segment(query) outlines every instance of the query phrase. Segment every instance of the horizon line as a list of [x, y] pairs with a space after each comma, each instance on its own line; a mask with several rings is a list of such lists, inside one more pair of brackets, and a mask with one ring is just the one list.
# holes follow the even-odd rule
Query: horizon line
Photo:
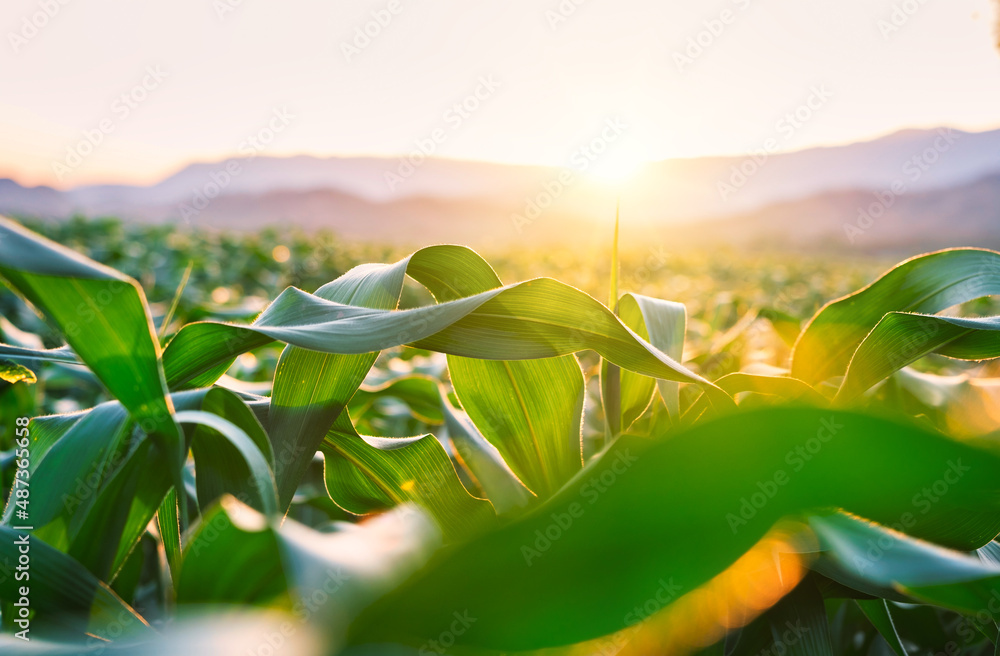
[[[63, 192], [89, 188], [110, 186], [115, 187], [152, 188], [194, 166], [217, 164], [248, 159], [234, 154], [224, 157], [213, 159], [192, 159], [174, 168], [168, 173], [148, 183], [117, 181], [88, 182], [76, 185], [58, 186], [47, 184], [26, 185], [17, 173], [0, 170], [0, 180], [9, 180], [26, 189], [38, 189], [45, 188]], [[826, 150], [873, 143], [909, 133], [925, 133], [937, 130], [948, 129], [968, 134], [983, 134], [1000, 131], [1000, 124], [989, 128], [979, 129], [946, 125], [910, 126], [861, 137], [850, 141], [823, 143], [773, 152], [769, 155], [788, 155], [817, 150]], [[305, 152], [286, 154], [266, 154], [253, 156], [273, 160], [287, 160], [299, 158], [310, 158], [316, 160], [374, 160], [395, 161], [406, 157], [408, 153], [385, 154], [351, 153], [324, 154]], [[488, 165], [515, 168], [562, 169], [561, 165], [433, 155], [426, 158], [430, 160], [461, 164]], [[744, 150], [718, 154], [667, 157], [642, 161], [640, 169], [664, 163], [706, 160], [731, 159], [745, 157], [753, 152]]]

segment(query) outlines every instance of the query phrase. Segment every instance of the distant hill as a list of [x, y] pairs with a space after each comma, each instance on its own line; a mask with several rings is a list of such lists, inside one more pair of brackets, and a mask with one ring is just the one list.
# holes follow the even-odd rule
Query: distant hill
[[806, 199], [782, 203], [748, 214], [687, 225], [670, 231], [673, 238], [689, 245], [726, 244], [741, 247], [778, 250], [791, 249], [908, 253], [958, 246], [976, 246], [1000, 250], [1000, 173], [963, 186], [900, 195], [887, 207], [888, 196], [857, 190], [826, 193]]
[[[569, 186], [555, 185], [563, 169], [437, 159], [428, 159], [408, 173], [398, 160], [373, 158], [322, 158], [298, 156], [194, 164], [152, 186], [102, 185], [60, 191], [46, 187], [25, 188], [12, 180], [0, 180], [0, 213], [61, 219], [74, 213], [115, 216], [145, 222], [177, 221], [210, 227], [251, 230], [267, 225], [296, 225], [308, 229], [329, 228], [351, 239], [384, 239], [408, 243], [459, 241], [471, 244], [590, 239], [590, 226], [608, 226], [619, 191], [575, 177]], [[695, 243], [705, 235], [742, 245], [806, 247], [815, 244], [839, 248], [883, 249], [918, 242], [933, 246], [995, 239], [1000, 162], [1000, 131], [971, 133], [943, 130], [909, 130], [869, 142], [756, 157], [682, 159], [651, 163], [631, 185], [620, 190], [623, 214], [642, 231], [669, 234], [671, 244]], [[850, 241], [843, 226], [874, 201], [873, 193], [895, 189], [900, 192], [884, 215]], [[547, 206], [544, 210], [529, 208], [532, 202]], [[391, 186], [386, 174], [400, 175]]]

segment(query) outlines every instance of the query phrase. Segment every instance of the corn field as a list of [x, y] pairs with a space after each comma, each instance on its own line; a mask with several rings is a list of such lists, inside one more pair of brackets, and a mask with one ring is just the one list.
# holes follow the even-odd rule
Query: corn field
[[255, 303], [281, 278], [265, 241], [257, 255], [238, 245], [221, 246], [248, 258], [251, 275], [211, 284], [196, 278], [139, 280], [47, 238], [12, 220], [0, 219], [0, 277], [16, 295], [0, 301], [0, 451], [5, 501], [0, 533], [0, 652], [15, 654], [509, 654], [970, 654], [1000, 653], [1000, 449], [1000, 386], [992, 359], [1000, 356], [1000, 325], [991, 296], [1000, 295], [1000, 252], [965, 247], [916, 256], [878, 275], [841, 275], [844, 297], [812, 279], [823, 271], [782, 276], [768, 294], [780, 302], [738, 303], [673, 271], [670, 299], [646, 295], [666, 269], [622, 276], [612, 260], [608, 304], [595, 299], [598, 285], [573, 285], [545, 276], [505, 284], [487, 260], [465, 246], [431, 245], [388, 263], [355, 263], [373, 250], [340, 258], [341, 274], [326, 283], [306, 244], [280, 254], [300, 266], [284, 291]]

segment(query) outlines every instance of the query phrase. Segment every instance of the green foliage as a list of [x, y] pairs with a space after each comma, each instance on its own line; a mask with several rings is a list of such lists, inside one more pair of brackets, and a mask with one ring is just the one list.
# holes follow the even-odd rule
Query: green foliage
[[[400, 258], [385, 249], [340, 247], [329, 236], [209, 235], [107, 222], [33, 226], [56, 238], [52, 242], [10, 220], [0, 221], [0, 276], [15, 294], [0, 294], [0, 462], [6, 506], [0, 531], [0, 648], [18, 653], [20, 526], [31, 526], [30, 620], [35, 653], [193, 652], [211, 639], [214, 654], [255, 652], [276, 629], [297, 653], [364, 653], [374, 642], [422, 652], [484, 654], [515, 650], [575, 653], [832, 654], [993, 653], [1000, 614], [1000, 469], [1000, 399], [988, 359], [1000, 356], [995, 306], [1000, 254], [974, 249], [943, 251], [905, 261], [865, 288], [817, 310], [823, 300], [861, 286], [861, 272], [820, 277], [823, 266], [806, 262], [746, 266], [740, 259], [645, 258], [613, 249], [611, 308], [594, 299], [609, 271], [586, 260], [558, 268], [574, 285], [536, 275], [569, 255], [550, 252], [537, 260], [502, 253], [495, 261], [522, 282], [506, 285], [481, 255], [460, 246], [432, 246]], [[271, 253], [280, 243], [293, 255], [287, 262]], [[27, 438], [13, 420], [31, 416]], [[359, 264], [366, 254], [395, 264]]]

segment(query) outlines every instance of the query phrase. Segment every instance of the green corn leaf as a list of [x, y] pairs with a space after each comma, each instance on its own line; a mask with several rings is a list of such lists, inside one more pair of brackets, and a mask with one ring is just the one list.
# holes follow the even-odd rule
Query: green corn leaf
[[[83, 417], [91, 411], [37, 417], [31, 419], [29, 429], [30, 443], [29, 447], [31, 454], [28, 464], [28, 472], [33, 475], [41, 461], [56, 442], [64, 435]], [[8, 506], [5, 510], [4, 523], [8, 523], [9, 517], [13, 509]]]
[[[141, 535], [142, 527], [130, 523], [131, 502], [138, 492], [143, 481], [149, 477], [149, 470], [156, 468], [157, 462], [151, 455], [155, 450], [151, 440], [143, 440], [129, 455], [127, 463], [104, 480], [100, 488], [93, 491], [93, 502], [86, 507], [86, 512], [76, 512], [71, 514], [67, 533], [70, 541], [67, 553], [83, 565], [101, 580], [112, 581], [125, 560], [118, 561], [118, 547], [124, 539], [133, 545], [137, 534]], [[163, 454], [156, 454], [161, 460]]]
[[[70, 553], [96, 573], [111, 577], [120, 568], [173, 485], [171, 474], [162, 464], [165, 455], [133, 431], [129, 416], [121, 404], [112, 401], [84, 413], [34, 419], [31, 424], [32, 478], [47, 483], [33, 489], [30, 517], [38, 536], [53, 546]], [[204, 467], [198, 484], [205, 490], [235, 493], [252, 502], [256, 499], [255, 481], [238, 450], [227, 441], [218, 445], [218, 437], [203, 429], [194, 430], [197, 442], [193, 448]], [[171, 401], [179, 410], [211, 411], [254, 437], [251, 444], [264, 453], [265, 469], [270, 458], [269, 443], [251, 411], [229, 391], [215, 388], [173, 395]], [[8, 504], [4, 522], [12, 522], [14, 505]], [[201, 449], [201, 441], [216, 439], [215, 447]]]
[[[72, 512], [69, 523], [68, 537], [70, 541], [68, 552], [98, 576], [110, 580], [118, 571], [154, 513], [163, 509], [170, 498], [171, 480], [156, 464], [162, 460], [162, 454], [155, 454], [156, 447], [147, 440], [141, 442], [123, 457], [123, 461], [103, 482], [95, 483], [93, 497]], [[189, 434], [198, 469], [197, 486], [207, 496], [232, 492], [272, 514], [277, 511], [273, 476], [269, 462], [270, 447], [266, 437], [250, 410], [228, 391], [216, 388], [178, 398], [178, 406], [191, 405], [194, 399], [203, 410], [185, 410], [175, 414], [179, 422], [196, 426]], [[162, 537], [169, 553], [180, 549], [176, 506], [161, 517]], [[177, 553], [170, 562], [176, 569]]]
[[[835, 514], [809, 517], [809, 524], [818, 536], [826, 559], [815, 564], [823, 573], [852, 587], [876, 590], [894, 590], [903, 595], [900, 600], [915, 603], [928, 603], [976, 616], [981, 610], [992, 616], [1000, 615], [1000, 567], [959, 551], [944, 548], [850, 516]], [[911, 508], [908, 515], [901, 514], [889, 527], [919, 526], [926, 519], [918, 512], [914, 513]]]
[[432, 521], [412, 506], [403, 506], [361, 525], [338, 525], [338, 531], [326, 534], [308, 529], [291, 520], [277, 527], [255, 511], [227, 497], [203, 516], [186, 548], [178, 589], [178, 604], [246, 604], [269, 605], [289, 595], [297, 599], [293, 607], [300, 622], [321, 628], [331, 641], [328, 646], [332, 649], [340, 643], [350, 621], [367, 605], [400, 583], [424, 563], [440, 547], [440, 537]]
[[[46, 485], [39, 486], [32, 491], [30, 512], [32, 524], [36, 529], [36, 534], [55, 548], [66, 550], [72, 537], [70, 523], [72, 519], [81, 520], [86, 513], [80, 510], [90, 507], [101, 486], [111, 475], [129, 451], [128, 440], [132, 432], [132, 425], [127, 412], [121, 404], [113, 402], [103, 404], [84, 414], [75, 415], [50, 423], [35, 419], [28, 432], [41, 444], [49, 443], [47, 448], [31, 449], [31, 479], [46, 481]], [[11, 524], [15, 505], [9, 502], [5, 512], [5, 523]], [[33, 430], [41, 425], [50, 429]]]
[[[329, 349], [303, 349], [291, 344], [283, 352], [276, 371], [269, 415], [269, 430], [274, 440], [280, 501], [283, 508], [288, 508], [297, 486], [324, 437], [358, 389], [375, 361], [379, 347], [366, 352], [320, 353]], [[424, 249], [393, 265], [361, 265], [319, 289], [312, 298], [378, 310], [392, 310], [398, 305], [406, 273], [425, 284], [438, 298], [455, 299], [473, 285], [482, 285], [487, 289], [500, 285], [489, 266], [471, 250], [459, 247], [438, 246]], [[457, 269], [470, 273], [458, 283], [451, 279]]]
[[838, 395], [838, 401], [845, 402], [852, 400], [882, 380], [924, 356], [933, 353], [964, 360], [980, 360], [1000, 357], [1000, 317], [976, 318], [961, 318], [892, 312], [886, 315], [875, 327], [860, 345], [851, 361]]
[[766, 614], [772, 638], [771, 653], [784, 653], [790, 656], [834, 656], [831, 640], [830, 629], [823, 597], [813, 581], [807, 578], [771, 610]]
[[16, 578], [15, 573], [21, 554], [21, 542], [27, 534], [4, 526], [0, 526], [0, 588], [0, 600], [14, 605], [21, 597], [20, 588], [26, 585], [30, 586], [30, 607], [35, 613], [32, 630], [36, 631], [43, 623], [77, 635], [82, 639], [85, 633], [104, 639], [149, 635], [153, 633], [144, 619], [117, 596], [108, 586], [97, 579], [75, 560], [32, 535], [28, 537], [30, 560], [30, 581]]
[[438, 425], [444, 422], [438, 389], [439, 384], [436, 378], [421, 374], [410, 374], [391, 378], [377, 385], [362, 385], [352, 398], [348, 408], [352, 417], [362, 417], [379, 399], [390, 398], [398, 399], [406, 404], [414, 418], [426, 424]]
[[80, 361], [69, 347], [63, 347], [52, 349], [36, 349], [0, 344], [0, 361], [8, 361], [21, 364], [30, 367], [36, 367], [42, 363], [83, 366]]
[[457, 540], [496, 524], [494, 512], [489, 502], [472, 497], [462, 485], [447, 453], [434, 436], [403, 438], [361, 437], [355, 430], [346, 412], [336, 422], [323, 442], [322, 451], [326, 460], [326, 481], [329, 494], [342, 509], [355, 514], [366, 514], [411, 501], [424, 508], [439, 524], [445, 536]]
[[522, 361], [487, 361], [448, 356], [449, 370], [456, 393], [464, 409], [485, 438], [496, 447], [504, 460], [529, 489], [541, 498], [548, 498], [582, 468], [581, 428], [585, 392], [583, 373], [575, 357], [571, 355], [560, 358]]
[[370, 611], [355, 630], [358, 642], [394, 640], [418, 644], [435, 635], [453, 608], [467, 609], [479, 621], [457, 640], [463, 644], [501, 650], [533, 649], [577, 642], [620, 630], [631, 607], [649, 595], [649, 582], [672, 577], [688, 592], [695, 589], [734, 563], [781, 518], [820, 508], [837, 507], [890, 524], [911, 508], [914, 495], [946, 476], [954, 464], [969, 468], [910, 530], [913, 535], [958, 548], [975, 548], [989, 542], [1000, 529], [1000, 457], [911, 426], [827, 409], [770, 408], [723, 417], [658, 442], [624, 436], [552, 500], [523, 519], [457, 548]]
[[74, 351], [104, 385], [127, 409], [143, 430], [167, 442], [175, 451], [172, 464], [180, 471], [180, 434], [172, 418], [163, 371], [160, 365], [160, 351], [142, 289], [134, 280], [28, 231], [14, 222], [0, 218], [0, 275], [35, 306], [53, 321]]
[[183, 559], [175, 585], [177, 605], [236, 604], [269, 606], [287, 596], [288, 582], [278, 556], [278, 541], [273, 531], [269, 529], [264, 516], [252, 514], [247, 506], [240, 505], [233, 497], [225, 497], [206, 509], [197, 525], [193, 526], [185, 544]]
[[874, 599], [870, 600], [858, 599], [855, 602], [897, 656], [908, 656], [907, 652], [896, 629], [888, 603], [885, 599]]
[[167, 560], [171, 575], [172, 582], [176, 582], [182, 553], [182, 543], [179, 512], [176, 489], [172, 488], [164, 498], [156, 512], [157, 527]]
[[450, 441], [461, 462], [478, 483], [500, 517], [519, 511], [529, 506], [535, 498], [534, 494], [530, 491], [511, 469], [496, 447], [488, 442], [465, 412], [453, 406], [443, 386], [440, 390], [441, 405], [444, 413]]
[[[499, 361], [492, 359], [472, 359], [450, 355], [448, 359], [449, 374], [457, 397], [480, 434], [499, 451], [500, 455], [521, 481], [540, 497], [547, 498], [582, 467], [581, 431], [585, 393], [583, 373], [574, 355], [526, 361]], [[465, 282], [462, 293], [470, 295], [501, 287], [501, 281], [481, 257], [476, 262], [477, 277]], [[438, 300], [450, 300], [454, 295], [431, 283], [427, 283], [428, 288]]]
[[[651, 344], [677, 362], [682, 362], [686, 325], [686, 307], [682, 304], [635, 294], [626, 294], [618, 301], [618, 315], [622, 322]], [[646, 410], [653, 399], [654, 392], [657, 386], [670, 417], [676, 420], [680, 416], [679, 383], [666, 380], [656, 380], [627, 370], [618, 372], [621, 403], [621, 419], [619, 423], [622, 431], [627, 430]], [[602, 382], [607, 375], [612, 382], [616, 374], [607, 363], [602, 363]]]
[[800, 336], [793, 353], [792, 376], [814, 385], [832, 377], [844, 374], [857, 348], [884, 316], [891, 312], [934, 314], [961, 303], [981, 297], [1000, 293], [1000, 253], [977, 249], [953, 249], [916, 257], [895, 267], [869, 286], [851, 295], [828, 304], [818, 312]]
[[262, 512], [273, 512], [267, 509], [273, 500], [274, 478], [274, 459], [271, 442], [251, 409], [232, 392], [219, 388], [210, 388], [200, 396], [199, 410], [229, 423], [227, 436], [211, 425], [197, 424], [190, 435], [191, 450], [197, 471], [196, 484], [199, 505], [203, 510], [225, 494], [230, 494]]
[[[289, 507], [296, 488], [325, 435], [361, 384], [377, 358], [377, 350], [369, 353], [347, 354], [320, 353], [289, 345], [283, 352], [276, 369], [269, 413], [269, 431], [274, 441], [280, 502], [283, 509]], [[405, 264], [394, 266], [366, 265], [353, 269], [337, 280], [319, 289], [315, 297], [338, 303], [355, 303], [361, 306], [388, 310], [396, 307], [404, 283]]]
[[728, 406], [729, 397], [707, 381], [686, 369], [628, 329], [602, 304], [573, 288], [550, 279], [538, 279], [431, 306], [401, 311], [376, 310], [333, 303], [293, 288], [284, 291], [250, 327], [205, 322], [190, 324], [181, 330], [164, 352], [164, 364], [172, 387], [184, 385], [196, 380], [203, 384], [205, 375], [223, 371], [238, 353], [276, 340], [314, 351], [348, 354], [370, 353], [401, 345], [406, 345], [477, 359], [517, 360], [556, 357], [591, 348], [622, 368], [665, 380], [696, 383], [710, 391], [714, 401]]
[[[269, 516], [278, 512], [277, 490], [272, 469], [267, 457], [270, 453], [269, 444], [261, 430], [257, 440], [253, 439], [240, 427], [219, 415], [203, 411], [184, 411], [176, 413], [175, 418], [180, 424], [197, 424], [193, 439], [201, 441], [202, 462], [212, 462], [211, 478], [216, 489], [223, 490], [227, 487], [226, 483], [236, 479], [235, 483], [241, 487], [249, 487], [255, 491], [255, 501], [259, 499], [263, 512]], [[238, 479], [245, 469], [231, 466], [232, 456], [229, 449], [230, 445], [237, 451], [250, 475], [242, 482]], [[201, 430], [207, 427], [220, 437], [224, 438], [225, 442], [213, 440], [211, 435]], [[255, 419], [245, 405], [241, 403], [237, 406], [243, 409], [255, 424]]]

